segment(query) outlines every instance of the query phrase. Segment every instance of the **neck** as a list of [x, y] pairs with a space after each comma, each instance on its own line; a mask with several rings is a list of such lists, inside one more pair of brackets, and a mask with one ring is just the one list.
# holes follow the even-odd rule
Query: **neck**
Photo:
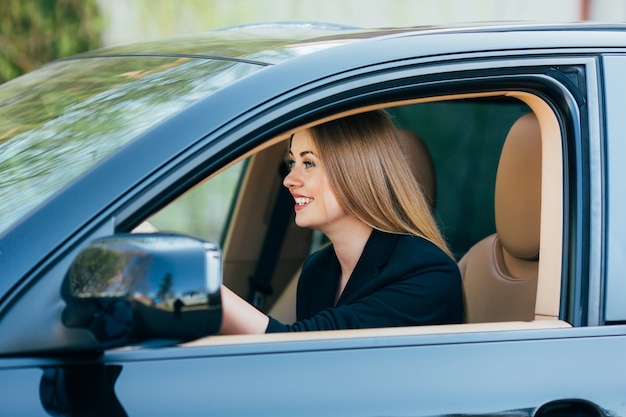
[[332, 233], [327, 235], [332, 244], [341, 268], [341, 278], [337, 294], [337, 299], [341, 295], [357, 263], [361, 256], [365, 246], [372, 232], [372, 228], [361, 221], [356, 221], [340, 230], [336, 230]]

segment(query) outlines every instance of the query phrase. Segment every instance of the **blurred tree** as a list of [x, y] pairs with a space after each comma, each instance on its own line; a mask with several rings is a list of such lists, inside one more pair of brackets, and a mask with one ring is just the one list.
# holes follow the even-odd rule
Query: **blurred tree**
[[97, 0], [0, 0], [0, 83], [35, 69], [47, 62], [99, 47], [101, 43], [102, 22]]

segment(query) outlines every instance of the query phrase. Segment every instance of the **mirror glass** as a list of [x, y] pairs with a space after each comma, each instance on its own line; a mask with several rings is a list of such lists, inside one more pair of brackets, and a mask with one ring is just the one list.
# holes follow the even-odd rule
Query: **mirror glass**
[[189, 340], [217, 333], [221, 323], [220, 287], [222, 280], [221, 250], [216, 244], [184, 235], [156, 233], [116, 235], [95, 240], [79, 253], [69, 269], [64, 285], [63, 294], [67, 304], [63, 314], [65, 326], [87, 329], [103, 344], [119, 345], [153, 339]]

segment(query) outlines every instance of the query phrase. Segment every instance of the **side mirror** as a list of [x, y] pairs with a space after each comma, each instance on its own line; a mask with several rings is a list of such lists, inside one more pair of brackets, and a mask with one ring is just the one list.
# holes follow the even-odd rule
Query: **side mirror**
[[96, 239], [80, 252], [71, 265], [63, 285], [62, 294], [67, 304], [62, 317], [65, 326], [88, 330], [104, 348], [151, 340], [164, 340], [187, 341], [216, 333], [220, 329], [222, 316], [220, 290], [222, 279], [222, 266], [221, 251], [216, 244], [181, 235], [157, 233], [143, 234], [125, 234]]

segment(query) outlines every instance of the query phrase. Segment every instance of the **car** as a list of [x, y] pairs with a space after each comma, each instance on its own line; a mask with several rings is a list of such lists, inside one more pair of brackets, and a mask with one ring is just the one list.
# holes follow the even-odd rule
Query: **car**
[[[626, 176], [626, 24], [488, 24], [464, 26], [367, 29], [322, 23], [282, 22], [247, 25], [168, 39], [110, 47], [55, 61], [0, 86], [0, 409], [3, 415], [54, 416], [268, 415], [281, 416], [618, 416], [626, 413], [626, 233], [624, 180]], [[326, 243], [324, 235], [293, 225], [293, 202], [284, 200], [281, 173], [290, 135], [301, 128], [371, 109], [385, 109], [408, 145], [406, 152], [462, 272], [467, 320], [462, 324], [237, 336], [220, 335], [222, 283], [283, 323], [293, 321], [295, 281], [305, 257]]]

